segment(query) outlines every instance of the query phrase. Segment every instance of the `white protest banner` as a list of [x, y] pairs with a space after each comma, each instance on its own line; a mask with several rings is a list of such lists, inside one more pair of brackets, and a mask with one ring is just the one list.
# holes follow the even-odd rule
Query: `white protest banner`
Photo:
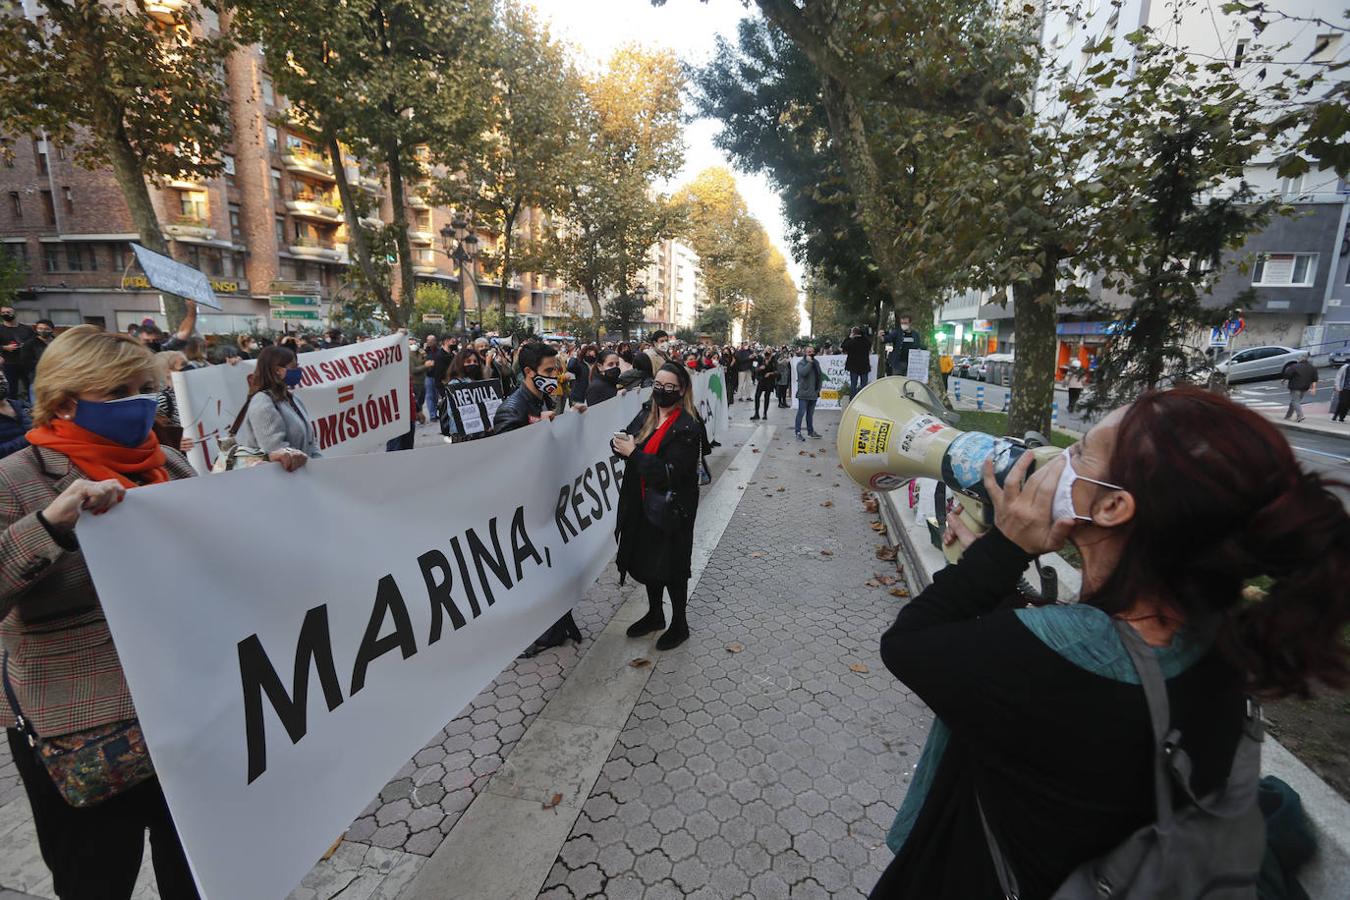
[[[291, 475], [272, 464], [133, 490], [113, 514], [82, 519], [78, 532], [168, 803], [201, 891], [206, 900], [283, 898], [396, 772], [519, 653], [588, 590], [615, 552], [614, 527], [625, 460], [611, 455], [609, 440], [637, 414], [643, 395], [632, 394], [485, 440], [401, 452], [316, 460]], [[147, 591], [144, 576], [127, 560], [155, 557], [157, 582], [182, 589]], [[446, 485], [455, 502], [429, 504], [417, 485]], [[247, 518], [199, 515], [223, 507], [248, 510]]]
[[692, 373], [692, 381], [694, 393], [695, 405], [705, 424], [709, 440], [719, 442], [726, 434], [729, 427], [729, 418], [726, 398], [725, 371], [721, 367]]
[[[407, 338], [396, 334], [361, 343], [302, 354], [298, 359], [305, 376], [296, 391], [313, 419], [321, 453], [326, 456], [346, 455], [382, 449], [387, 441], [406, 433], [410, 427], [411, 406]], [[207, 474], [219, 451], [219, 440], [225, 436], [248, 395], [247, 379], [256, 364], [251, 360], [234, 365], [221, 365], [173, 373], [172, 379], [183, 432], [196, 443], [187, 457], [199, 473]]]
[[[816, 409], [841, 409], [843, 398], [847, 393], [850, 383], [849, 374], [845, 368], [846, 356], [841, 354], [818, 355], [817, 360], [820, 364], [825, 377]], [[875, 373], [877, 364], [877, 355], [869, 355], [869, 372]], [[794, 380], [797, 359], [793, 360]]]
[[923, 349], [911, 349], [907, 355], [906, 378], [928, 382], [931, 357], [931, 351]]

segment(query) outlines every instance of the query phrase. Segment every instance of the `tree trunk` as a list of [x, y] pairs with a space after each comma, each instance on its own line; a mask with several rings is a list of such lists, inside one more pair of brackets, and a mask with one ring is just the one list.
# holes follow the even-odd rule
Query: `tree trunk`
[[602, 311], [597, 289], [593, 286], [586, 286], [585, 290], [587, 298], [590, 304], [594, 329], [594, 340], [599, 343], [602, 333]]
[[873, 343], [873, 349], [877, 356], [877, 361], [875, 377], [879, 379], [885, 375], [885, 348], [883, 327], [885, 322], [885, 308], [883, 300], [878, 299], [876, 307]]
[[334, 171], [338, 192], [342, 203], [349, 240], [349, 255], [353, 255], [370, 290], [392, 321], [397, 320], [398, 312], [388, 289], [382, 284], [372, 258], [370, 243], [359, 223], [354, 191], [347, 179], [339, 144], [336, 138], [330, 137], [325, 143]]
[[[127, 206], [143, 247], [170, 257], [168, 242], [164, 238], [146, 183], [144, 172], [117, 113], [105, 109], [99, 117], [102, 135], [108, 148], [113, 172]], [[187, 313], [187, 301], [176, 295], [162, 292], [169, 333], [176, 332]]]
[[1027, 431], [1038, 431], [1049, 438], [1051, 421], [1051, 405], [1054, 399], [1056, 340], [1056, 296], [1055, 287], [1058, 258], [1047, 258], [1041, 275], [1029, 282], [1023, 281], [1013, 284], [1016, 345], [1008, 429], [1010, 435], [1021, 436]]
[[507, 294], [512, 274], [512, 255], [514, 239], [514, 228], [523, 202], [520, 198], [516, 198], [505, 216], [503, 232], [503, 253], [501, 271], [500, 317], [504, 326], [506, 319], [506, 310]]
[[385, 141], [384, 149], [389, 171], [391, 199], [394, 219], [393, 226], [399, 264], [400, 282], [400, 301], [392, 305], [397, 315], [391, 317], [391, 326], [396, 328], [405, 326], [415, 305], [415, 279], [408, 230], [404, 177], [400, 145], [396, 139], [390, 138]]

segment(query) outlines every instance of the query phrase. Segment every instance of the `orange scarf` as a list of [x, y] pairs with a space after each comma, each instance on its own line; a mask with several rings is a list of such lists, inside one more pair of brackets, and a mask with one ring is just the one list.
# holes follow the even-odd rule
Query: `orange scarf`
[[[35, 427], [26, 434], [29, 443], [67, 455], [72, 464], [92, 480], [116, 479], [127, 488], [170, 481], [170, 476], [165, 467], [166, 458], [155, 435], [151, 433], [140, 447], [127, 447], [104, 438], [67, 420], [54, 419], [48, 425]], [[138, 481], [128, 478], [133, 474], [138, 476]]]

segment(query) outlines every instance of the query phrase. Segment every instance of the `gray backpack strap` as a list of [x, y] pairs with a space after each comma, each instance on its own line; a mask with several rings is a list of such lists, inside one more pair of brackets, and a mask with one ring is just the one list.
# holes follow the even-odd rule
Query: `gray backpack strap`
[[1174, 747], [1173, 736], [1170, 732], [1170, 711], [1164, 678], [1152, 649], [1130, 625], [1118, 619], [1113, 619], [1113, 623], [1124, 647], [1128, 653], [1139, 676], [1148, 706], [1154, 739], [1154, 780], [1156, 813], [1159, 826], [1165, 829], [1174, 819], [1174, 807], [1169, 774], [1169, 747]]

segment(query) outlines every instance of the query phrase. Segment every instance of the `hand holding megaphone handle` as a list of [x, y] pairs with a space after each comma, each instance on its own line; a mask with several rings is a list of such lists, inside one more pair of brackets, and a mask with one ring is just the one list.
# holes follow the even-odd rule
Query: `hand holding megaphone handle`
[[943, 540], [943, 552], [948, 561], [954, 563], [959, 559], [967, 547], [986, 532], [992, 524], [988, 519], [988, 509], [984, 504], [964, 496], [948, 518]]

